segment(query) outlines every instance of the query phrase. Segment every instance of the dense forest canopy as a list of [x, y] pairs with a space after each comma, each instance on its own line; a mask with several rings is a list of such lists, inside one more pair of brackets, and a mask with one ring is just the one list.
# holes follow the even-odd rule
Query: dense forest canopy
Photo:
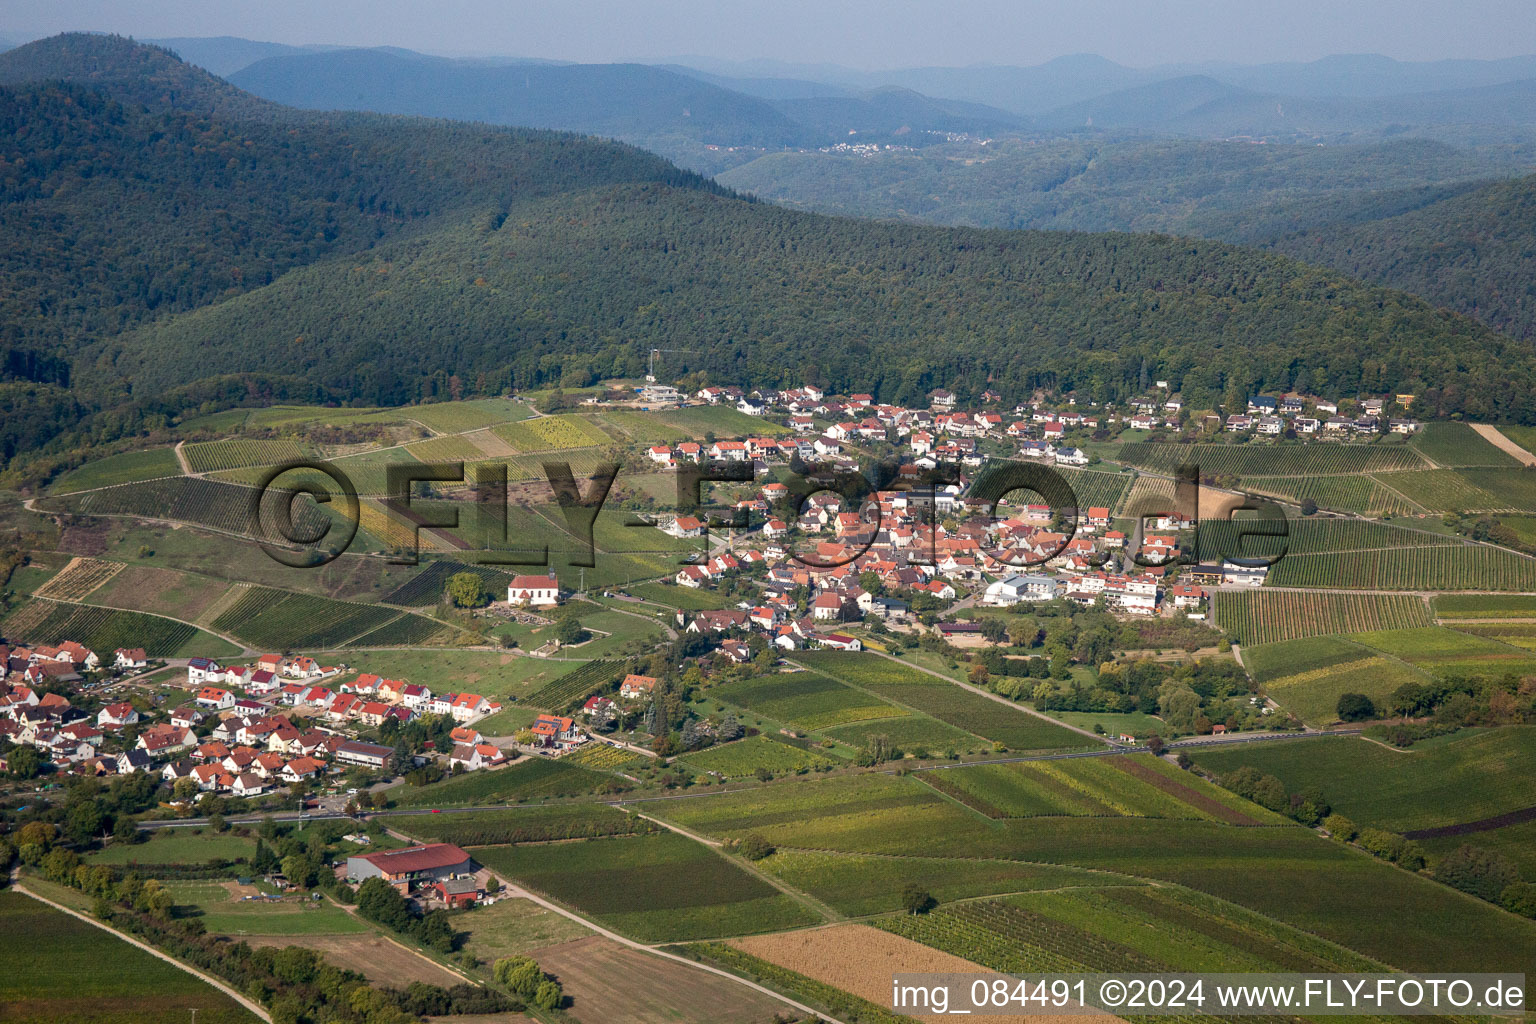
[[1405, 211], [1382, 210], [1380, 217], [1350, 217], [1307, 231], [1283, 236], [1271, 243], [1276, 250], [1369, 280], [1422, 295], [1436, 303], [1478, 319], [1515, 338], [1536, 341], [1536, 175], [1440, 197]]
[[1336, 395], [1397, 390], [1421, 394], [1421, 408], [1489, 415], [1536, 415], [1535, 359], [1526, 347], [1416, 299], [1257, 251], [1163, 236], [982, 231], [845, 220], [744, 203], [731, 197], [646, 183], [569, 193], [519, 205], [502, 222], [486, 215], [374, 250], [366, 260], [328, 261], [287, 275], [271, 286], [210, 308], [162, 321], [109, 342], [94, 363], [151, 390], [180, 384], [197, 374], [241, 370], [257, 351], [270, 371], [311, 376], [325, 386], [372, 403], [414, 400], [434, 373], [489, 387], [587, 384], [605, 375], [637, 373], [650, 346], [684, 349], [673, 365], [720, 381], [776, 385], [808, 379], [837, 390], [869, 390], [886, 399], [915, 403], [939, 385], [975, 395], [992, 383], [1012, 395], [1041, 384], [1077, 389], [1098, 400], [1128, 397], [1144, 372], [1173, 379], [1196, 409], [1257, 389], [1303, 388]]

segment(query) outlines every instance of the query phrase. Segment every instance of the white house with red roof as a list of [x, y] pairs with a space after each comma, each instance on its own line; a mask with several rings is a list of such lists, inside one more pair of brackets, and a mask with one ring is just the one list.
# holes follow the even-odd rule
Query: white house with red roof
[[97, 726], [104, 729], [115, 729], [137, 723], [139, 719], [139, 714], [130, 702], [120, 702], [107, 705], [99, 712], [96, 721]]
[[547, 576], [534, 576], [524, 575], [516, 576], [508, 587], [507, 603], [517, 606], [557, 605], [559, 598], [559, 585], [557, 579], [552, 574]]

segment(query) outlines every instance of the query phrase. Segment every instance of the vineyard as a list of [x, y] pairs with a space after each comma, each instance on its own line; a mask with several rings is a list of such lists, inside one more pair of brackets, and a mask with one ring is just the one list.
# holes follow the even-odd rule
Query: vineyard
[[1245, 764], [1278, 778], [1293, 792], [1318, 786], [1338, 810], [1363, 826], [1383, 827], [1398, 832], [1473, 821], [1536, 805], [1536, 747], [1529, 742], [1529, 727], [1511, 726], [1467, 735], [1405, 754], [1358, 737], [1324, 738], [1290, 744], [1258, 745], [1243, 751], [1215, 750], [1194, 755], [1198, 763], [1222, 776]]
[[1428, 610], [1423, 599], [1411, 595], [1327, 594], [1260, 590], [1249, 593], [1223, 591], [1214, 597], [1215, 624], [1235, 641], [1246, 646], [1321, 635], [1407, 628], [1430, 624]]
[[1502, 469], [1468, 468], [1460, 473], [1472, 485], [1495, 496], [1499, 506], [1523, 513], [1536, 512], [1536, 468]]
[[1385, 590], [1498, 590], [1527, 591], [1536, 589], [1536, 560], [1504, 549], [1475, 545], [1456, 544], [1443, 546], [1369, 550], [1327, 554], [1289, 554], [1270, 570], [1268, 583], [1279, 586]]
[[709, 689], [709, 697], [732, 703], [761, 715], [804, 730], [813, 731], [866, 720], [900, 717], [909, 712], [812, 671], [787, 675], [738, 681]]
[[[104, 664], [110, 664], [113, 651], [120, 647], [143, 647], [150, 657], [162, 658], [176, 656], [200, 637], [199, 631], [193, 626], [145, 613], [89, 606], [37, 601], [22, 608], [5, 622], [5, 635], [36, 644], [58, 644], [66, 640], [76, 641], [98, 654]], [[225, 645], [211, 638], [204, 638], [223, 649]]]
[[827, 729], [824, 735], [857, 748], [873, 747], [876, 737], [883, 737], [885, 742], [904, 751], [926, 750], [933, 753], [951, 751], [959, 753], [973, 752], [988, 746], [978, 737], [925, 715], [910, 714], [900, 718], [873, 720]]
[[593, 741], [584, 744], [560, 759], [566, 763], [595, 771], [619, 771], [629, 768], [653, 763], [653, 759], [629, 749], [600, 741]]
[[1320, 518], [1287, 519], [1284, 539], [1257, 536], [1253, 531], [1270, 528], [1272, 524], [1256, 520], [1207, 520], [1199, 524], [1198, 540], [1201, 560], [1219, 560], [1223, 554], [1238, 554], [1239, 535], [1248, 530], [1248, 536], [1242, 540], [1241, 554], [1276, 557], [1285, 552], [1281, 564], [1295, 556], [1364, 551], [1375, 549], [1460, 548], [1465, 544], [1458, 538], [1359, 519]]
[[1184, 779], [1172, 780], [1152, 766], [1120, 757], [1004, 765], [983, 765], [921, 773], [922, 781], [994, 819], [1048, 816], [1117, 816], [1204, 819], [1239, 824], [1257, 824], [1252, 818], [1241, 817], [1212, 797], [1193, 789]]
[[459, 550], [438, 535], [428, 530], [418, 530], [416, 525], [399, 512], [382, 503], [369, 499], [362, 499], [359, 503], [359, 528], [376, 538], [390, 549], [405, 551], [430, 551]]
[[440, 559], [429, 562], [420, 572], [380, 599], [384, 603], [415, 607], [439, 603], [443, 599], [448, 579], [457, 574], [467, 572], [479, 576], [493, 595], [504, 600], [504, 592], [512, 577], [503, 571], [486, 566], [472, 565]]
[[406, 450], [414, 458], [423, 463], [446, 463], [469, 462], [484, 459], [487, 454], [466, 438], [457, 434], [438, 437], [407, 445]]
[[1053, 467], [1053, 471], [1068, 482], [1077, 498], [1077, 509], [1084, 510], [1093, 507], [1104, 507], [1114, 510], [1119, 508], [1135, 478], [1134, 474], [1075, 469], [1066, 467]]
[[539, 417], [501, 425], [494, 428], [494, 433], [520, 452], [538, 452], [608, 445], [613, 441], [608, 435], [586, 418], [572, 415], [556, 415]]
[[[242, 535], [251, 533], [250, 506], [253, 488], [198, 478], [174, 477], [144, 483], [123, 485], [85, 493], [73, 500], [72, 507], [85, 515], [117, 515], [180, 521]], [[319, 531], [332, 521], [324, 512], [305, 497], [292, 503], [294, 527], [300, 535]], [[264, 498], [264, 515], [284, 498], [284, 492], [272, 491]], [[269, 532], [274, 537], [281, 536], [274, 525]]]
[[840, 762], [826, 756], [771, 739], [766, 736], [754, 736], [686, 755], [684, 763], [697, 771], [716, 773], [729, 779], [750, 776], [760, 770], [781, 774], [831, 766]]
[[1405, 445], [1373, 444], [1327, 444], [1317, 443], [1263, 446], [1256, 444], [1165, 444], [1144, 442], [1123, 445], [1119, 450], [1118, 461], [1155, 471], [1171, 474], [1181, 465], [1194, 463], [1202, 476], [1225, 475], [1243, 477], [1352, 475], [1369, 472], [1425, 468], [1426, 464], [1414, 449]]
[[645, 942], [665, 942], [786, 929], [819, 921], [810, 912], [766, 882], [700, 844], [671, 832], [546, 845], [534, 844], [481, 848], [476, 858], [494, 870], [572, 906], [610, 928]]
[[1509, 503], [1471, 482], [1464, 471], [1445, 469], [1427, 469], [1411, 471], [1380, 474], [1372, 478], [1425, 509], [1434, 512], [1515, 509]]
[[268, 468], [287, 464], [307, 458], [310, 454], [294, 438], [280, 439], [232, 439], [185, 445], [182, 452], [192, 472], [202, 473], [251, 467]]
[[1093, 741], [1055, 723], [1035, 716], [1016, 706], [1011, 707], [954, 685], [937, 681], [938, 685], [923, 683], [895, 683], [870, 685], [875, 693], [975, 735], [1002, 744], [1008, 749], [1038, 751], [1074, 749], [1092, 745]]
[[467, 847], [647, 834], [660, 831], [661, 827], [645, 819], [599, 804], [519, 808], [515, 811], [476, 812], [427, 816], [413, 819], [405, 830], [418, 837]]
[[1259, 476], [1243, 478], [1242, 485], [1245, 489], [1298, 504], [1309, 498], [1320, 508], [1372, 515], [1405, 515], [1419, 511], [1418, 506], [1368, 475], [1346, 476], [1302, 477]]
[[552, 711], [561, 711], [612, 685], [623, 674], [624, 664], [619, 662], [598, 660], [587, 663], [528, 695], [523, 702], [532, 706]]
[[464, 432], [524, 418], [533, 412], [527, 404], [504, 398], [488, 398], [465, 401], [425, 404], [387, 411], [398, 416], [411, 418], [439, 433], [451, 434]]
[[34, 592], [33, 597], [71, 601], [79, 601], [108, 582], [124, 568], [124, 563], [105, 561], [87, 557], [74, 557], [62, 570], [51, 578]]
[[[390, 465], [420, 466], [406, 448], [392, 447], [331, 460], [331, 465], [345, 476], [358, 494], [364, 496], [385, 497], [389, 495], [387, 472]], [[304, 485], [320, 488], [333, 493], [337, 492], [337, 483], [328, 475], [315, 470], [299, 468], [284, 473], [279, 481], [284, 485], [295, 488]], [[247, 485], [257, 485], [266, 471], [266, 467], [256, 466], [220, 472], [216, 478], [222, 481]]]
[[544, 463], [564, 463], [569, 465], [571, 473], [581, 482], [595, 474], [599, 466], [610, 460], [604, 449], [596, 447], [580, 447], [516, 456], [506, 461], [510, 480], [533, 479], [542, 480], [546, 478]]
[[260, 587], [252, 587], [212, 621], [215, 629], [238, 637], [253, 647], [279, 651], [307, 648], [332, 648], [378, 628], [400, 614], [395, 609], [336, 601], [323, 598]]
[[1427, 422], [1409, 444], [1424, 456], [1438, 465], [1446, 467], [1506, 467], [1518, 465], [1517, 460], [1487, 440], [1467, 423], [1453, 421]]
[[877, 926], [995, 969], [1048, 972], [1206, 970], [1281, 971], [1365, 970], [1370, 963], [1353, 953], [1200, 894], [1174, 888], [1119, 885], [1022, 895], [945, 907], [925, 917], [887, 918]]

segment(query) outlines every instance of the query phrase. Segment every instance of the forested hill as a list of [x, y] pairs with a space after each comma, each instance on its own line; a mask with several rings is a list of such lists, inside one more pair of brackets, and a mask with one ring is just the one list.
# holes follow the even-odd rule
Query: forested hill
[[1514, 337], [1536, 342], [1536, 176], [1528, 176], [1441, 198], [1415, 209], [1373, 218], [1366, 209], [1336, 223], [1278, 239], [1272, 245], [1277, 250], [1366, 279], [1422, 295], [1436, 303], [1478, 319]]
[[215, 112], [227, 115], [270, 115], [282, 109], [243, 91], [197, 67], [183, 62], [166, 48], [136, 43], [120, 36], [68, 32], [0, 53], [0, 86], [52, 80], [69, 81], [103, 91], [124, 102], [132, 102], [154, 110], [173, 109], [183, 112]]
[[[293, 267], [361, 249], [461, 210], [498, 210], [529, 197], [605, 183], [652, 180], [686, 188], [717, 187], [640, 149], [572, 135], [363, 114], [316, 114], [289, 110], [240, 92], [162, 50], [107, 36], [61, 36], [0, 54], [0, 81], [19, 83], [0, 88], [0, 157], [6, 170], [0, 214], [0, 295], [0, 336], [11, 346], [71, 348], [149, 317], [191, 308], [269, 283]], [[25, 74], [64, 82], [20, 83]]]
[[564, 194], [517, 208], [503, 221], [476, 215], [453, 228], [379, 247], [366, 259], [319, 263], [217, 307], [162, 321], [112, 342], [97, 360], [149, 388], [171, 387], [199, 374], [230, 372], [258, 359], [274, 372], [306, 375], [347, 396], [386, 404], [423, 396], [450, 374], [475, 389], [555, 383], [580, 386], [606, 375], [639, 373], [651, 345], [683, 350], [669, 359], [678, 372], [701, 371], [717, 381], [780, 385], [809, 379], [836, 390], [870, 390], [885, 399], [919, 403], [935, 385], [975, 395], [991, 381], [1012, 395], [1041, 382], [1079, 388], [1097, 399], [1127, 397], [1144, 370], [1177, 380], [1194, 408], [1260, 389], [1295, 387], [1333, 393], [1412, 391], [1416, 408], [1536, 418], [1536, 360], [1528, 348], [1414, 298], [1258, 251], [1159, 236], [985, 231], [844, 220], [657, 185], [630, 185]]

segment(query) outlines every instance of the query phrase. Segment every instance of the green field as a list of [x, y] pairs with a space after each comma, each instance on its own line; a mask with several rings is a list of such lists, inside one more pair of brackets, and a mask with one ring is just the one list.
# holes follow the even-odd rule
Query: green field
[[948, 752], [964, 753], [990, 749], [990, 744], [967, 732], [924, 715], [910, 714], [903, 717], [866, 721], [825, 730], [826, 736], [857, 748], [872, 747], [872, 737], [884, 737], [888, 743], [906, 752], [925, 750], [933, 754]]
[[581, 667], [581, 662], [537, 659], [506, 652], [444, 649], [432, 651], [333, 651], [316, 656], [330, 663], [343, 661], [363, 671], [426, 686], [436, 692], [473, 691], [496, 701], [511, 696], [518, 700], [567, 673]]
[[1198, 765], [1220, 775], [1246, 764], [1279, 778], [1291, 792], [1318, 786], [1337, 810], [1359, 823], [1401, 832], [1469, 822], [1536, 805], [1536, 727], [1512, 726], [1453, 738], [1450, 742], [1402, 752], [1362, 738], [1338, 737], [1244, 746], [1240, 749], [1200, 751], [1192, 755]]
[[162, 1024], [170, 1020], [185, 1020], [193, 1010], [205, 1024], [246, 1024], [256, 1017], [207, 983], [100, 928], [68, 916], [18, 892], [0, 892], [0, 954], [13, 968], [0, 974], [0, 1017], [7, 1021], [43, 1024]]
[[481, 769], [423, 787], [404, 786], [390, 791], [391, 799], [400, 807], [427, 807], [508, 803], [587, 794], [610, 781], [612, 777], [557, 760], [529, 756], [519, 763], [497, 769]]
[[413, 419], [440, 433], [456, 433], [478, 429], [527, 417], [534, 412], [527, 403], [501, 398], [488, 398], [465, 401], [425, 404], [388, 411], [398, 417]]
[[686, 755], [681, 763], [697, 771], [716, 773], [729, 779], [749, 776], [763, 768], [777, 775], [841, 763], [834, 758], [772, 739], [766, 736], [755, 736], [708, 748]]
[[627, 592], [636, 597], [672, 609], [688, 611], [715, 610], [732, 607], [739, 599], [711, 590], [693, 589], [662, 582], [635, 584], [627, 588]]
[[779, 424], [745, 414], [730, 406], [691, 406], [685, 408], [650, 411], [608, 410], [599, 415], [638, 443], [666, 442], [692, 439], [702, 441], [709, 432], [722, 439], [749, 436], [779, 436], [789, 433], [789, 429]]
[[995, 741], [1012, 750], [1048, 750], [1081, 748], [1093, 743], [1089, 739], [1059, 725], [912, 668], [875, 655], [834, 652], [798, 652], [794, 659], [813, 669], [985, 739]]
[[1442, 619], [1465, 618], [1485, 618], [1536, 619], [1536, 596], [1504, 595], [1444, 595], [1433, 598], [1434, 613]]
[[61, 494], [120, 484], [144, 481], [160, 477], [180, 475], [180, 467], [172, 448], [165, 447], [122, 453], [91, 461], [60, 476], [50, 487], [50, 493]]
[[579, 843], [535, 844], [478, 849], [477, 858], [487, 866], [567, 904], [616, 931], [646, 942], [668, 942], [781, 930], [819, 922], [816, 915], [777, 889], [701, 844], [672, 833], [590, 840]]
[[257, 840], [232, 834], [199, 830], [196, 834], [190, 829], [162, 829], [151, 833], [147, 841], [139, 843], [114, 843], [86, 857], [93, 863], [118, 864], [168, 864], [172, 863], [193, 864], [218, 859], [233, 861], [253, 855]]
[[367, 933], [371, 930], [367, 923], [329, 900], [314, 901], [304, 892], [276, 900], [253, 899], [246, 900], [233, 896], [225, 885], [215, 881], [171, 881], [164, 883], [176, 899], [174, 913], [177, 917], [197, 919], [213, 934], [264, 936], [347, 934]]
[[199, 621], [203, 615], [232, 585], [227, 580], [144, 565], [131, 565], [124, 568], [89, 595], [92, 603], [129, 610], [151, 612], [191, 622]]
[[894, 718], [906, 714], [905, 710], [818, 673], [802, 672], [791, 674], [744, 680], [712, 688], [707, 692], [710, 698], [726, 701], [767, 717], [803, 730], [814, 731], [872, 719]]
[[1520, 674], [1536, 671], [1536, 654], [1489, 638], [1473, 636], [1451, 628], [1430, 626], [1412, 629], [1380, 631], [1352, 634], [1350, 639], [1438, 675], [1502, 675], [1509, 672]]
[[1450, 467], [1470, 467], [1475, 466], [1506, 467], [1519, 465], [1514, 458], [1484, 438], [1467, 423], [1453, 421], [1436, 421], [1425, 423], [1409, 445], [1438, 465]]
[[1338, 699], [1344, 693], [1363, 693], [1379, 708], [1387, 708], [1391, 694], [1405, 683], [1424, 683], [1427, 677], [1424, 672], [1393, 658], [1371, 656], [1371, 652], [1357, 647], [1361, 659], [1332, 666], [1275, 678], [1264, 685], [1265, 693], [1310, 726], [1326, 726], [1336, 723]]
[[465, 948], [484, 963], [491, 964], [503, 957], [530, 953], [541, 948], [592, 935], [590, 930], [564, 916], [525, 899], [504, 897], [493, 904], [476, 908], [473, 913], [455, 918], [455, 929], [466, 934]]
[[400, 831], [428, 840], [453, 843], [465, 847], [474, 847], [639, 834], [660, 831], [662, 827], [604, 804], [583, 803], [525, 807], [496, 811], [479, 811], [408, 816], [391, 816], [391, 826]]

